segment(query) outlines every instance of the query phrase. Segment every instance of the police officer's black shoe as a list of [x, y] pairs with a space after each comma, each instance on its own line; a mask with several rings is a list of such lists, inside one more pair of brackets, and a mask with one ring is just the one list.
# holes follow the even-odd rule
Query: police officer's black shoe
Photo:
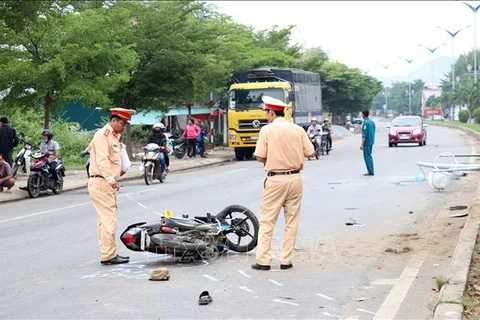
[[292, 268], [294, 266], [291, 264], [281, 264], [280, 266], [280, 270], [281, 269], [283, 270]]
[[363, 176], [373, 176], [375, 175], [370, 173], [367, 173], [363, 174]]
[[119, 258], [128, 260], [130, 257], [128, 256], [122, 256], [118, 254], [117, 253], [117, 257], [119, 257]]
[[101, 264], [104, 265], [112, 265], [128, 263], [129, 261], [128, 259], [124, 259], [120, 258], [118, 255], [112, 259], [105, 261], [101, 261]]
[[268, 265], [260, 265], [256, 263], [252, 265], [252, 269], [259, 270], [266, 270], [264, 271], [270, 270], [271, 267]]

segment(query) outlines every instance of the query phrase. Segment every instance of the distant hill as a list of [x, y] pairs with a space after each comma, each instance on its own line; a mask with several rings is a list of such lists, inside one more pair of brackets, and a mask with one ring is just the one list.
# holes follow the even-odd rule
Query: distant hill
[[[444, 79], [446, 74], [450, 72], [451, 70], [452, 57], [442, 56], [434, 59], [434, 84], [436, 87], [439, 85], [440, 79]], [[412, 82], [417, 79], [420, 79], [424, 81], [428, 87], [431, 87], [432, 77], [431, 60], [416, 69], [412, 71], [410, 78]], [[388, 83], [395, 82], [408, 81], [408, 75], [403, 76], [391, 77], [387, 79]], [[379, 78], [380, 81], [384, 82], [386, 78]]]

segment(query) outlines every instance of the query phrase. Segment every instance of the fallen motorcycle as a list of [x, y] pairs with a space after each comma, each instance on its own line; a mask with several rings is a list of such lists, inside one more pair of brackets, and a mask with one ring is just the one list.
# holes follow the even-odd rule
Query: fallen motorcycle
[[249, 252], [257, 246], [259, 226], [258, 220], [252, 211], [240, 205], [232, 205], [225, 208], [214, 216], [209, 213], [203, 217], [188, 218], [187, 214], [182, 217], [173, 217], [168, 211], [157, 221], [149, 223], [144, 222], [136, 223], [127, 227], [120, 237], [125, 246], [129, 249], [135, 251], [145, 251], [160, 254], [169, 254], [175, 257], [180, 257], [180, 261], [187, 261], [214, 259], [228, 250], [239, 252]]

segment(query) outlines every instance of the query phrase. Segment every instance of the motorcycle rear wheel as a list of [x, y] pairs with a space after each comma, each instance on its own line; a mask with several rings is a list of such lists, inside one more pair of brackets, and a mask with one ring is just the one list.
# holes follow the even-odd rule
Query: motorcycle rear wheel
[[153, 181], [154, 173], [154, 166], [151, 164], [150, 164], [146, 166], [144, 172], [144, 178], [146, 185], [150, 185]]
[[[224, 231], [225, 239], [225, 245], [231, 250], [237, 252], [248, 252], [254, 249], [257, 245], [258, 241], [259, 223], [257, 218], [252, 211], [247, 208], [240, 205], [232, 205], [225, 208], [215, 216], [221, 222], [226, 222], [230, 224], [232, 228], [228, 231]], [[242, 243], [243, 239], [247, 239], [247, 242]]]
[[181, 147], [173, 152], [174, 156], [178, 159], [183, 159], [186, 153], [186, 150], [185, 146], [183, 146]]
[[37, 198], [40, 194], [40, 177], [37, 175], [30, 175], [27, 182], [27, 190], [30, 197], [31, 198]]

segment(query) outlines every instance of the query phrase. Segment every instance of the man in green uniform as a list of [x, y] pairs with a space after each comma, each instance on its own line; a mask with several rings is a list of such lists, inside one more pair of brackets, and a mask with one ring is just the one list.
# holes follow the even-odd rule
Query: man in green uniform
[[375, 137], [375, 124], [369, 117], [369, 110], [362, 110], [362, 117], [364, 120], [362, 127], [362, 141], [360, 146], [360, 150], [363, 150], [363, 155], [364, 159], [367, 169], [367, 173], [364, 174], [364, 176], [374, 176], [374, 167], [372, 153]]

